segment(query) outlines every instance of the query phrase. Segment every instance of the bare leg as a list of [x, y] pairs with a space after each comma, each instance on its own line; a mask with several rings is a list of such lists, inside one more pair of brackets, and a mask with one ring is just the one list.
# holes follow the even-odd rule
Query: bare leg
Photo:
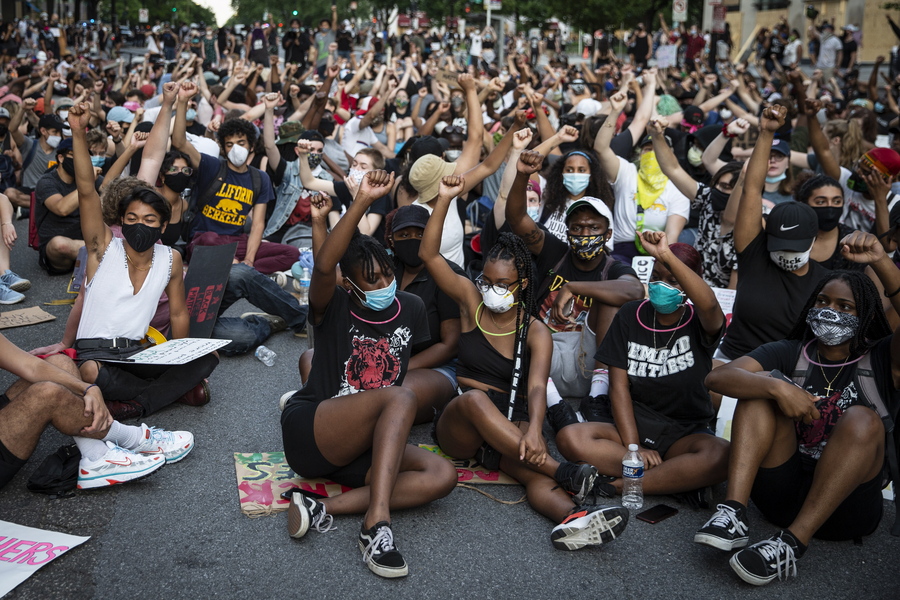
[[380, 521], [390, 521], [390, 502], [406, 447], [406, 443], [415, 415], [415, 397], [412, 392], [401, 387], [389, 387], [325, 400], [319, 406], [315, 414], [314, 429], [315, 440], [324, 458], [331, 463], [338, 466], [347, 465], [369, 449], [373, 449], [373, 460], [368, 477], [370, 484], [370, 500], [364, 521], [364, 528], [370, 528]]
[[403, 383], [403, 387], [411, 390], [416, 394], [417, 404], [416, 424], [426, 423], [432, 421], [435, 414], [435, 410], [439, 410], [446, 406], [450, 399], [456, 395], [456, 391], [444, 375], [431, 369], [423, 368], [411, 370], [407, 373]]
[[731, 453], [728, 469], [728, 481], [726, 499], [736, 501], [746, 506], [749, 501], [751, 490], [759, 468], [773, 468], [784, 464], [795, 452], [797, 448], [796, 434], [793, 421], [782, 414], [774, 401], [766, 399], [745, 400], [741, 399], [737, 405], [732, 426], [732, 436]]
[[[397, 477], [390, 500], [390, 510], [410, 508], [423, 505], [448, 495], [456, 485], [457, 473], [451, 462], [429, 451], [406, 444]], [[371, 486], [367, 486], [354, 489], [334, 497], [322, 500], [327, 512], [334, 515], [345, 514], [357, 514], [366, 512], [371, 504]], [[371, 470], [366, 481], [371, 484]]]
[[[726, 440], [707, 434], [700, 433], [686, 436], [673, 444], [659, 466], [645, 471], [643, 482], [644, 494], [657, 495], [678, 493], [697, 489], [723, 482], [727, 475], [729, 451], [729, 444]], [[621, 479], [613, 483], [621, 491]]]
[[312, 362], [314, 353], [314, 349], [308, 349], [302, 353], [298, 361], [298, 367], [301, 378], [301, 382], [305, 385], [312, 367]]
[[626, 449], [614, 425], [609, 423], [587, 422], [567, 425], [557, 433], [556, 440], [557, 446], [561, 454], [569, 460], [574, 461], [583, 461], [595, 466], [601, 474], [611, 476], [620, 476], [622, 472], [622, 462]]
[[884, 428], [881, 420], [873, 410], [863, 406], [852, 406], [845, 411], [838, 421], [815, 468], [812, 485], [799, 513], [789, 529], [801, 543], [808, 544], [812, 536], [827, 520], [856, 487], [874, 478], [882, 470], [884, 459]]
[[84, 246], [84, 241], [80, 240], [75, 240], [61, 236], [56, 236], [49, 241], [46, 247], [46, 251], [47, 259], [53, 267], [60, 269], [67, 269], [73, 266], [80, 248]]
[[[519, 445], [523, 431], [501, 414], [485, 393], [478, 390], [471, 390], [449, 402], [437, 425], [437, 435], [442, 449], [451, 456], [459, 458], [469, 458], [475, 455], [485, 441], [505, 457], [518, 463]], [[541, 467], [527, 467], [531, 470], [553, 478], [559, 466], [557, 461], [548, 457]]]
[[525, 486], [529, 504], [539, 513], [550, 519], [555, 523], [559, 523], [565, 519], [575, 506], [570, 495], [561, 488], [553, 478], [536, 472], [517, 460], [504, 456], [501, 460], [500, 468]]
[[[29, 458], [37, 444], [43, 431], [50, 424], [66, 435], [79, 435], [83, 427], [89, 426], [92, 421], [84, 416], [84, 404], [83, 400], [61, 385], [49, 382], [40, 382], [31, 385], [17, 394], [6, 407], [0, 410], [0, 440], [12, 454], [23, 460]], [[99, 437], [104, 437], [108, 431], [103, 431]]]
[[30, 195], [11, 187], [6, 189], [4, 193], [9, 199], [13, 205], [17, 207], [28, 208], [30, 207]]

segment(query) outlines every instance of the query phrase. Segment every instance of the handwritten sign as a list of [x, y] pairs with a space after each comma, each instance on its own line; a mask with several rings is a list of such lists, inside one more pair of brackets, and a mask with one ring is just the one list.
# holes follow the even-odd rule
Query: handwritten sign
[[435, 79], [440, 82], [444, 83], [451, 88], [455, 87], [459, 87], [457, 79], [460, 73], [446, 69], [439, 69], [435, 75]]
[[632, 259], [632, 266], [642, 284], [646, 285], [649, 283], [655, 261], [654, 257], [638, 255]]
[[726, 318], [726, 325], [730, 323], [732, 316], [736, 294], [736, 290], [712, 287], [721, 308]]
[[656, 50], [657, 67], [662, 68], [674, 67], [677, 62], [677, 52], [678, 46], [672, 45], [661, 45]]
[[70, 535], [23, 526], [5, 521], [0, 521], [0, 596], [7, 594], [43, 566], [69, 550], [85, 542], [91, 538]]
[[0, 329], [24, 326], [55, 320], [57, 318], [38, 307], [29, 307], [31, 308], [22, 309], [0, 313]]
[[185, 364], [195, 359], [210, 353], [231, 342], [231, 340], [186, 338], [182, 338], [168, 341], [146, 349], [122, 361], [104, 359], [105, 362], [124, 362], [142, 364], [167, 365], [176, 365]]

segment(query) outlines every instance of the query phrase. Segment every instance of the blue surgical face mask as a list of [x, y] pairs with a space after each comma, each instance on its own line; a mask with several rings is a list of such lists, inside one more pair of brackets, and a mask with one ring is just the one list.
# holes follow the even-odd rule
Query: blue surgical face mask
[[586, 173], [567, 173], [563, 175], [563, 181], [564, 187], [568, 190], [571, 195], [576, 196], [584, 192], [588, 186], [590, 178], [590, 174]]
[[766, 183], [772, 184], [779, 183], [784, 180], [787, 176], [786, 172], [780, 175], [776, 176], [767, 176], [765, 179]]
[[540, 206], [534, 206], [532, 207], [528, 207], [526, 211], [528, 215], [533, 221], [538, 222], [540, 215]]
[[100, 167], [104, 166], [106, 160], [104, 156], [91, 156], [91, 161], [93, 166], [96, 167]]
[[397, 286], [396, 277], [387, 287], [376, 290], [368, 291], [362, 290], [348, 278], [351, 284], [363, 297], [358, 296], [362, 305], [374, 311], [380, 311], [389, 307], [393, 302], [395, 298]]
[[676, 288], [661, 281], [653, 281], [648, 284], [649, 298], [651, 304], [655, 310], [662, 314], [670, 314], [676, 311], [684, 302], [685, 294]]
[[185, 117], [186, 121], [192, 121], [196, 120], [197, 116], [197, 112], [196, 110], [191, 108], [192, 109], [187, 109]]

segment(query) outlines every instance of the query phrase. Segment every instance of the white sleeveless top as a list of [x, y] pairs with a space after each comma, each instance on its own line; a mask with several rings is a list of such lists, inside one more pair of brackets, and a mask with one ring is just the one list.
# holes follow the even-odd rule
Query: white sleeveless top
[[83, 310], [76, 337], [80, 339], [98, 338], [109, 339], [120, 337], [135, 340], [143, 338], [156, 311], [159, 300], [170, 279], [173, 258], [171, 248], [161, 244], [155, 244], [151, 267], [139, 292], [135, 294], [129, 275], [127, 259], [122, 238], [112, 237], [92, 280], [86, 284]]
[[[456, 264], [462, 268], [465, 268], [464, 250], [463, 246], [465, 238], [465, 232], [464, 227], [458, 215], [458, 210], [457, 206], [458, 198], [454, 198], [451, 202], [444, 223], [441, 241], [440, 254], [446, 259]], [[424, 208], [431, 214], [434, 209], [426, 203], [420, 202], [418, 198], [415, 203]]]

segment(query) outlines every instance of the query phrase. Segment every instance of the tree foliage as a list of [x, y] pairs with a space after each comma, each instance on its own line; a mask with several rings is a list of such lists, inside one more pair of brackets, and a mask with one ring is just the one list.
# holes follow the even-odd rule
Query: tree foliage
[[[149, 24], [151, 25], [158, 21], [198, 23], [202, 22], [214, 26], [216, 22], [214, 14], [211, 9], [197, 4], [190, 0], [171, 0], [158, 4], [144, 0], [115, 0], [115, 10], [117, 23], [124, 24], [139, 25], [139, 9], [147, 8], [149, 12]], [[113, 8], [111, 0], [105, 0], [99, 7], [99, 16], [105, 22], [111, 22], [111, 12]]]

